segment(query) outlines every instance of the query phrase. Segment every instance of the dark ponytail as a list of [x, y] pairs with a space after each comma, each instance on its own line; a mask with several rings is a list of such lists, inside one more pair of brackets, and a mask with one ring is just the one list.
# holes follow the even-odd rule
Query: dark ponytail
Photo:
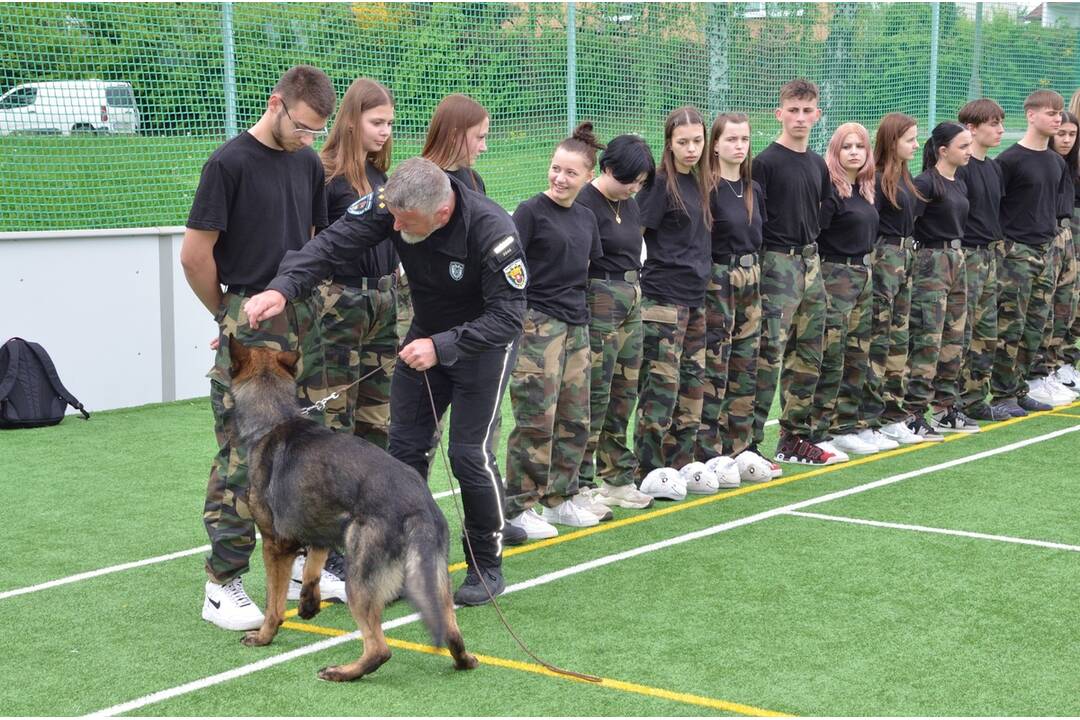
[[922, 168], [924, 172], [929, 171], [931, 175], [934, 194], [939, 197], [944, 193], [943, 181], [936, 169], [936, 164], [939, 158], [939, 150], [948, 146], [957, 135], [967, 130], [964, 126], [952, 121], [944, 121], [935, 127], [923, 147], [923, 163]]
[[604, 145], [600, 144], [593, 132], [593, 123], [586, 121], [578, 125], [571, 136], [560, 143], [557, 148], [580, 154], [586, 161], [586, 165], [590, 171], [595, 167], [597, 150], [604, 150]]

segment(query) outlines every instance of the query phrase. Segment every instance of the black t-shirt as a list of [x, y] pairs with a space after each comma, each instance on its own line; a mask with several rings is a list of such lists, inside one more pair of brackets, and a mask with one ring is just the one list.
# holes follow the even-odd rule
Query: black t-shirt
[[855, 257], [870, 253], [878, 233], [878, 212], [874, 206], [864, 198], [857, 188], [853, 186], [851, 197], [841, 199], [835, 192], [823, 202], [819, 215], [819, 219], [822, 230], [817, 240], [819, 247], [819, 253]]
[[587, 273], [590, 260], [601, 257], [603, 253], [595, 216], [589, 209], [576, 203], [567, 208], [556, 203], [542, 192], [518, 205], [513, 217], [520, 243], [525, 253], [529, 276], [526, 297], [529, 307], [572, 325], [588, 324], [589, 312], [586, 297]]
[[1058, 218], [1071, 218], [1075, 202], [1076, 184], [1071, 172], [1064, 172], [1063, 181], [1058, 203]]
[[968, 165], [959, 167], [956, 174], [956, 178], [965, 182], [970, 206], [963, 237], [966, 244], [983, 246], [1002, 238], [999, 214], [1002, 195], [1001, 172], [995, 160], [988, 157], [984, 161], [971, 156]]
[[1057, 152], [1049, 149], [1041, 151], [1032, 150], [1017, 143], [1000, 154], [996, 160], [1002, 172], [1003, 197], [1000, 208], [1001, 225], [1005, 238], [1028, 245], [1042, 245], [1053, 239], [1057, 230], [1057, 208], [1063, 177], [1067, 172], [1065, 162]]
[[[348, 285], [358, 286], [360, 278], [377, 278], [393, 273], [398, 264], [398, 255], [389, 237], [379, 245], [364, 252], [348, 275], [335, 275], [335, 281]], [[327, 184], [327, 199], [329, 222], [332, 223], [341, 217], [351, 205], [359, 199], [359, 194], [344, 176], [338, 175]], [[364, 169], [370, 186], [374, 191], [386, 184], [387, 175], [368, 163]]]
[[966, 184], [958, 177], [953, 181], [940, 177], [940, 190], [935, 190], [933, 176], [936, 172], [931, 169], [920, 174], [914, 181], [919, 192], [928, 199], [925, 208], [915, 224], [914, 235], [917, 242], [944, 241], [962, 238], [969, 209]]
[[460, 167], [454, 171], [446, 170], [447, 174], [460, 181], [467, 188], [478, 192], [486, 194], [486, 189], [485, 184], [481, 176], [474, 169], [467, 167]]
[[796, 152], [775, 141], [753, 159], [753, 179], [759, 183], [767, 199], [767, 215], [763, 227], [764, 246], [786, 248], [799, 247], [813, 242], [820, 234], [819, 219], [820, 204], [833, 192], [827, 165], [821, 157], [812, 151]]
[[[616, 202], [611, 202], [589, 182], [581, 191], [575, 203], [591, 210], [596, 219], [604, 255], [592, 261], [591, 267], [608, 272], [622, 272], [641, 269], [641, 250], [643, 242], [641, 216], [637, 201], [633, 198]], [[621, 223], [616, 222], [615, 208], [617, 207]]]
[[711, 231], [711, 249], [713, 261], [719, 261], [724, 255], [738, 255], [759, 252], [761, 248], [763, 219], [765, 214], [765, 201], [764, 194], [758, 182], [752, 180], [753, 208], [752, 217], [748, 219], [747, 214], [744, 182], [740, 180], [734, 182], [721, 178], [710, 194], [710, 204], [713, 221]]
[[686, 209], [677, 207], [674, 200], [668, 197], [666, 175], [658, 172], [652, 185], [638, 194], [637, 199], [640, 210], [646, 248], [646, 256], [641, 277], [642, 294], [660, 303], [699, 307], [703, 305], [705, 292], [711, 273], [710, 232], [704, 221], [701, 196], [696, 175], [679, 173], [676, 184]]
[[186, 225], [192, 229], [220, 231], [213, 252], [220, 282], [227, 285], [244, 285], [262, 289], [275, 277], [280, 262], [287, 251], [299, 249], [311, 238], [311, 227], [327, 225], [327, 213], [323, 165], [311, 147], [289, 152], [268, 148], [246, 130], [217, 148], [204, 165]]
[[881, 188], [881, 174], [878, 173], [875, 182], [875, 204], [879, 217], [879, 235], [894, 237], [913, 237], [915, 220], [922, 211], [925, 204], [910, 192], [905, 181], [901, 178], [897, 186], [896, 199], [898, 207], [892, 204]]

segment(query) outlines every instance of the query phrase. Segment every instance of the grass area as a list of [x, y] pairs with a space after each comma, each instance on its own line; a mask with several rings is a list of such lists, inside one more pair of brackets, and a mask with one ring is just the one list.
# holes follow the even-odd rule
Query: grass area
[[[808, 470], [787, 466], [781, 480], [640, 511], [617, 510], [615, 522], [509, 550], [504, 564], [508, 583], [539, 582], [507, 593], [500, 602], [517, 632], [547, 661], [608, 679], [599, 686], [544, 674], [514, 645], [490, 607], [458, 611], [467, 645], [488, 660], [474, 673], [454, 673], [447, 658], [420, 652], [429, 639], [415, 622], [387, 632], [395, 644], [394, 659], [369, 678], [341, 687], [316, 680], [317, 668], [356, 657], [360, 644], [350, 641], [138, 708], [134, 715], [709, 715], [766, 711], [818, 715], [1080, 715], [1080, 684], [1071, 668], [1080, 646], [1072, 621], [1080, 553], [1004, 542], [835, 522], [780, 512], [790, 505], [951, 461], [961, 464], [813, 505], [806, 512], [1080, 545], [1080, 490], [1072, 460], [1077, 434], [1044, 437], [1080, 425], [1080, 418], [1049, 414], [992, 426], [979, 435], [872, 456], [841, 466]], [[87, 423], [70, 417], [57, 427], [0, 434], [0, 455], [14, 472], [0, 514], [10, 547], [0, 592], [205, 544], [200, 512], [214, 443], [208, 401], [198, 400], [98, 413]], [[311, 622], [284, 628], [270, 648], [250, 648], [199, 619], [203, 577], [199, 553], [0, 600], [0, 633], [5, 639], [5, 662], [0, 668], [0, 708], [10, 715], [85, 714], [305, 648], [356, 628], [344, 605], [329, 606]], [[258, 602], [265, 592], [261, 560], [256, 556], [246, 586]], [[969, 462], [965, 458], [1032, 438], [1039, 443]], [[675, 538], [677, 543], [614, 561], [611, 556]], [[447, 487], [440, 461], [435, 462], [431, 485], [436, 493]], [[413, 609], [395, 602], [383, 619], [404, 618]], [[457, 535], [459, 523], [448, 498], [439, 501]], [[725, 524], [734, 526], [699, 537], [685, 535]], [[451, 542], [452, 564], [462, 560], [458, 543]]]

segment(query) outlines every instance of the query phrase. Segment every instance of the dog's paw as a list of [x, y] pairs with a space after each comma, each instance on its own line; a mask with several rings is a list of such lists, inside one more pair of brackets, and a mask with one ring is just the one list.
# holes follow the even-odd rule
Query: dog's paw
[[455, 670], [470, 670], [478, 667], [479, 663], [475, 656], [467, 652], [462, 654], [459, 658], [455, 659]]
[[323, 680], [334, 682], [344, 682], [351, 679], [347, 674], [342, 671], [341, 666], [328, 666], [319, 670], [318, 677]]
[[319, 598], [313, 594], [306, 596], [302, 596], [298, 605], [298, 614], [300, 618], [307, 620], [313, 618], [320, 612], [321, 606]]
[[264, 646], [270, 644], [272, 638], [268, 639], [264, 639], [261, 630], [255, 630], [246, 632], [241, 640], [242, 644], [246, 646]]

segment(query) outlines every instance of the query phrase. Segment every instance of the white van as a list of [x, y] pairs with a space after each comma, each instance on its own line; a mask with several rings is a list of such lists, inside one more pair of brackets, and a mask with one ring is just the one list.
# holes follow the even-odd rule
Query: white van
[[139, 115], [130, 83], [96, 80], [55, 81], [21, 84], [0, 96], [0, 136], [15, 133], [40, 133], [69, 135], [73, 132], [124, 133], [136, 133], [139, 128]]

